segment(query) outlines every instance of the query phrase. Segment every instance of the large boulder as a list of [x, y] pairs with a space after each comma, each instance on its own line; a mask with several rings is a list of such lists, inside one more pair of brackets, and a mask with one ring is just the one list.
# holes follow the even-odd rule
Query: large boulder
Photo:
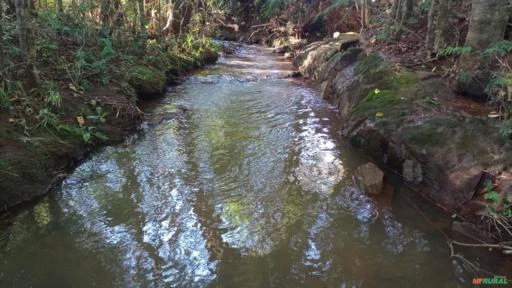
[[360, 190], [367, 194], [372, 195], [379, 195], [382, 191], [384, 178], [384, 174], [381, 169], [374, 164], [370, 162], [365, 164], [358, 167], [355, 172], [354, 176], [356, 184]]

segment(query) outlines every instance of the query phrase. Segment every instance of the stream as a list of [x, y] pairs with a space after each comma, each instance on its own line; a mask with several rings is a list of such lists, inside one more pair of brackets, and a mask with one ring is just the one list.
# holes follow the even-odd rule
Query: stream
[[99, 150], [84, 162], [54, 191], [33, 207], [24, 209], [0, 225], [0, 287], [416, 287], [456, 287], [468, 282], [456, 261], [452, 262], [445, 238], [433, 225], [447, 227], [446, 217], [391, 176], [384, 196], [373, 200], [353, 187], [353, 170], [369, 160], [342, 140], [340, 121], [334, 108], [318, 97], [313, 89], [301, 81], [285, 77], [293, 68], [263, 47], [239, 46], [233, 55], [226, 55], [215, 65], [189, 78], [181, 85], [170, 88], [167, 96], [151, 109], [153, 120], [143, 124], [142, 132], [130, 138], [123, 144]]

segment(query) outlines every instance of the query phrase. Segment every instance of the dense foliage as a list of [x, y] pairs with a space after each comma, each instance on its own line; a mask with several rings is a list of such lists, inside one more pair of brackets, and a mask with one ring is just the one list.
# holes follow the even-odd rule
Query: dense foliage
[[[28, 138], [42, 129], [59, 137], [69, 135], [80, 138], [87, 143], [106, 140], [109, 136], [98, 129], [113, 112], [116, 116], [135, 117], [139, 112], [135, 105], [137, 84], [133, 81], [148, 79], [161, 79], [159, 85], [164, 85], [167, 77], [175, 76], [185, 69], [196, 65], [215, 45], [206, 35], [209, 28], [204, 25], [207, 14], [207, 3], [202, 1], [177, 1], [173, 4], [162, 1], [113, 0], [95, 1], [52, 1], [5, 0], [0, 2], [0, 108], [8, 121], [10, 127], [1, 127]], [[139, 78], [141, 71], [148, 72]], [[137, 67], [147, 67], [143, 71]]]

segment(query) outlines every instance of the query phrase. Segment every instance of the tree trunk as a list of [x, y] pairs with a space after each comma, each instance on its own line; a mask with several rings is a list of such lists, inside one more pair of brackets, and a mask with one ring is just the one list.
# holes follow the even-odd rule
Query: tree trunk
[[450, 27], [451, 5], [451, 0], [441, 0], [439, 4], [437, 16], [435, 34], [434, 47], [434, 51], [437, 51], [446, 47], [447, 43], [447, 39]]
[[396, 20], [401, 18], [401, 12], [402, 0], [394, 0], [392, 6], [391, 10], [391, 14], [390, 16], [391, 18]]
[[144, 6], [145, 2], [144, 0], [137, 0], [140, 25], [140, 30], [141, 28], [140, 34], [140, 38], [142, 51], [145, 51], [147, 38], [146, 23], [147, 23], [146, 19], [145, 10]]
[[4, 54], [3, 39], [3, 16], [3, 4], [0, 0], [0, 67], [5, 67], [6, 57], [7, 55]]
[[172, 29], [173, 15], [173, 8], [172, 4], [166, 4], [167, 8], [166, 17], [167, 19], [165, 27], [163, 29], [164, 32], [169, 33], [170, 33]]
[[439, 0], [432, 0], [431, 5], [428, 16], [428, 28], [426, 40], [426, 48], [428, 55], [429, 57], [433, 51], [435, 41], [436, 21], [435, 19], [437, 18], [439, 4]]
[[495, 42], [503, 40], [509, 16], [508, 5], [508, 0], [472, 0], [472, 8], [469, 29], [466, 40], [466, 45], [469, 46], [478, 51], [482, 51]]
[[57, 9], [58, 13], [62, 13], [64, 12], [63, 1], [64, 0], [57, 0]]
[[370, 18], [371, 0], [362, 0], [361, 11], [361, 22], [362, 28], [365, 28], [369, 26], [370, 22]]
[[32, 5], [29, 0], [15, 0], [15, 5], [17, 25], [17, 31], [19, 43], [19, 47], [21, 51], [22, 58], [26, 65], [26, 70], [33, 83], [30, 84], [39, 84], [40, 80], [39, 76], [39, 72], [35, 65], [36, 50], [35, 49], [33, 28], [35, 25], [32, 20]]
[[111, 26], [111, 20], [110, 14], [111, 14], [110, 10], [112, 9], [111, 0], [101, 0], [100, 5], [100, 9], [101, 29], [100, 34], [103, 36], [110, 36], [111, 34], [110, 28]]
[[138, 0], [138, 10], [139, 18], [141, 33], [144, 34], [146, 33], [146, 19], [145, 10], [144, 6], [145, 2], [144, 0]]
[[405, 0], [401, 1], [403, 2], [401, 22], [402, 25], [407, 25], [407, 22], [412, 13], [414, 7], [413, 4], [413, 0]]
[[73, 16], [78, 17], [79, 12], [79, 8], [78, 5], [77, 0], [71, 0], [71, 8]]
[[493, 44], [504, 39], [505, 32], [509, 17], [508, 0], [472, 0], [472, 8], [469, 29], [466, 40], [466, 45], [472, 48], [473, 52], [469, 55], [460, 58], [459, 63], [459, 76], [457, 86], [460, 92], [476, 100], [482, 101], [486, 101], [490, 99], [487, 89], [497, 65], [496, 60], [492, 57], [484, 57], [483, 52]]
[[137, 23], [139, 18], [138, 13], [138, 7], [137, 0], [126, 0], [126, 6], [127, 11], [131, 12], [131, 18], [129, 22], [128, 20], [128, 30], [130, 30], [133, 35], [136, 35], [138, 26]]

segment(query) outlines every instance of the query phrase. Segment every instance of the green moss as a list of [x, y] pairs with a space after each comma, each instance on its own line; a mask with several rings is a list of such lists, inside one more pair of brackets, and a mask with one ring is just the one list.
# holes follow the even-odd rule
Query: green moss
[[332, 55], [327, 63], [336, 63], [340, 61], [342, 56], [342, 53], [341, 52], [337, 52]]
[[149, 96], [163, 93], [166, 83], [166, 78], [164, 73], [160, 71], [148, 67], [140, 66], [132, 68], [127, 77], [127, 81], [135, 90], [138, 96]]
[[413, 144], [417, 145], [421, 145], [436, 146], [442, 144], [445, 136], [441, 133], [437, 127], [430, 125], [423, 125], [425, 126], [407, 127], [404, 131], [404, 138]]
[[418, 83], [418, 79], [417, 75], [413, 72], [409, 71], [402, 71], [400, 72], [394, 76], [392, 78], [393, 87], [398, 90], [409, 86], [413, 84]]
[[302, 215], [303, 215], [305, 207], [303, 202], [298, 194], [299, 193], [290, 192], [292, 193], [287, 194], [287, 195], [284, 206], [284, 211], [283, 224], [286, 225], [290, 225], [294, 223], [299, 220]]
[[455, 129], [460, 128], [460, 124], [456, 121], [452, 119], [442, 118], [434, 119], [420, 125], [416, 126], [407, 127], [403, 129], [401, 137], [406, 141], [412, 144], [416, 145], [437, 146], [445, 144], [450, 139], [454, 139], [450, 135], [454, 136], [451, 130]]
[[163, 75], [163, 74], [157, 72], [157, 71], [150, 68], [148, 67], [140, 66], [134, 68], [129, 75], [130, 80], [136, 82], [158, 81], [161, 81], [164, 76]]
[[46, 197], [45, 199], [36, 205], [33, 209], [33, 216], [35, 221], [39, 227], [44, 227], [48, 225], [51, 221], [52, 220], [52, 216], [50, 210], [50, 203]]
[[345, 53], [350, 54], [358, 54], [362, 52], [364, 48], [353, 46], [348, 48], [345, 51]]
[[398, 97], [391, 91], [389, 90], [380, 91], [376, 89], [370, 92], [355, 108], [354, 113], [358, 115], [370, 117], [370, 116], [374, 116], [378, 112], [382, 112], [386, 116], [400, 116], [404, 112], [407, 105]]
[[222, 211], [221, 216], [223, 219], [228, 221], [232, 224], [238, 226], [244, 225], [248, 223], [250, 219], [251, 214], [250, 212], [252, 208], [245, 203], [242, 202], [244, 201], [240, 198], [236, 199], [232, 199], [225, 203], [224, 210]]
[[193, 57], [182, 55], [170, 55], [169, 58], [170, 64], [168, 68], [167, 69], [167, 73], [170, 75], [174, 75], [176, 76], [194, 67], [198, 59], [194, 59]]
[[350, 58], [354, 58], [354, 59], [364, 50], [360, 47], [349, 47], [348, 49], [344, 51], [343, 56], [344, 57]]
[[322, 57], [322, 62], [327, 62], [331, 59], [337, 54], [339, 54], [339, 51], [335, 48], [331, 48], [333, 49], [328, 49]]
[[359, 62], [355, 70], [356, 74], [358, 75], [367, 73], [369, 71], [377, 70], [381, 67], [384, 62], [384, 60], [378, 55], [374, 53], [370, 54]]

